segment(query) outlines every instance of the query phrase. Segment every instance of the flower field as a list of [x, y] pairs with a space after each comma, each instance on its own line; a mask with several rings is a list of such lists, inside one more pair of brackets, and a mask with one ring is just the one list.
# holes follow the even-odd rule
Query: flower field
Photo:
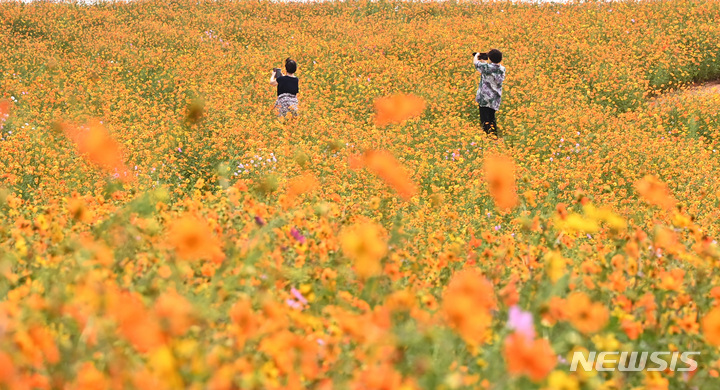
[[[720, 2], [688, 0], [563, 4], [351, 1], [314, 4], [177, 0], [98, 4], [0, 3], [0, 293], [0, 389], [564, 389], [716, 389], [720, 384], [720, 250], [716, 239], [720, 233], [720, 93], [698, 93], [689, 86], [720, 79]], [[485, 137], [474, 100], [479, 76], [472, 67], [471, 52], [502, 49], [507, 73], [499, 115], [500, 141]], [[587, 356], [594, 351], [698, 352], [696, 369], [677, 372], [675, 360], [658, 370], [617, 371], [618, 362], [571, 371], [575, 351]], [[268, 84], [271, 70], [290, 56], [298, 61], [300, 117], [279, 120], [272, 111], [276, 90]]]

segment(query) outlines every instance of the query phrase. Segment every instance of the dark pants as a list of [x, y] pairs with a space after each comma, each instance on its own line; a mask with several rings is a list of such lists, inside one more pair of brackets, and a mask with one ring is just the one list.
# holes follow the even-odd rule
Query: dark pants
[[497, 136], [497, 125], [495, 115], [496, 111], [494, 109], [487, 107], [479, 107], [479, 110], [481, 121], [483, 124], [483, 128], [486, 134], [492, 134]]

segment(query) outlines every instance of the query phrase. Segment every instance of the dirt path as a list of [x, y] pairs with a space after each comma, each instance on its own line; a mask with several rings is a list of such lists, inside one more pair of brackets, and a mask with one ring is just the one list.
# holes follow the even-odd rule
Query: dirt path
[[720, 93], [720, 80], [711, 81], [711, 82], [694, 85], [688, 88], [684, 93], [696, 93], [700, 94], [709, 93]]
[[692, 85], [683, 89], [673, 91], [651, 98], [650, 105], [653, 106], [663, 103], [675, 98], [685, 97], [691, 95], [697, 95], [720, 94], [720, 80], [717, 80], [709, 82]]

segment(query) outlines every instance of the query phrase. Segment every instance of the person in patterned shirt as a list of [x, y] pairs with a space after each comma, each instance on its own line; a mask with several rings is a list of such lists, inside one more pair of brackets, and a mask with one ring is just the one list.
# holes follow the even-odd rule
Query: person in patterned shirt
[[481, 73], [481, 78], [476, 95], [476, 101], [479, 106], [479, 112], [485, 133], [489, 135], [491, 134], [497, 137], [497, 126], [495, 114], [501, 104], [502, 90], [502, 85], [505, 78], [505, 68], [500, 63], [502, 60], [502, 53], [496, 49], [492, 49], [487, 54], [487, 60], [480, 59], [480, 53], [474, 53], [473, 62], [476, 70]]

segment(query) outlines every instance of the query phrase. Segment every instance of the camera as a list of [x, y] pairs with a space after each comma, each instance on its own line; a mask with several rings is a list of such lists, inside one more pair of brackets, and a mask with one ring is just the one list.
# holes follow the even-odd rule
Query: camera
[[488, 60], [488, 53], [483, 53], [473, 52], [473, 56], [474, 58], [477, 54], [479, 58], [481, 60]]

